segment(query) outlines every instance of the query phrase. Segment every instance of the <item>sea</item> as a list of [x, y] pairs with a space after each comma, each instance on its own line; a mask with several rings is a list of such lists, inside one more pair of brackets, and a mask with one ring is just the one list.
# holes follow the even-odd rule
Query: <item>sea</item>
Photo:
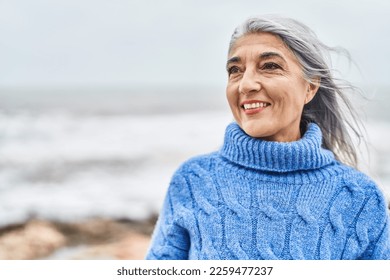
[[[226, 126], [233, 121], [225, 96], [224, 88], [214, 87], [181, 87], [92, 88], [30, 89], [26, 88], [0, 89], [0, 227], [23, 223], [30, 219], [43, 219], [65, 222], [73, 222], [93, 218], [145, 220], [159, 212], [172, 175], [181, 163], [193, 156], [209, 153], [221, 147]], [[359, 154], [361, 161], [359, 168], [373, 178], [386, 196], [390, 198], [390, 104], [390, 87], [366, 87], [366, 97], [351, 97], [365, 126], [366, 145], [362, 145]]]

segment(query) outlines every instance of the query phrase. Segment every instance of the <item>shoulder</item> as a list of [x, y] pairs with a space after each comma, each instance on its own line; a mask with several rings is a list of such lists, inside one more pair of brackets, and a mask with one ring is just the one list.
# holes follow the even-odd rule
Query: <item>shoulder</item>
[[215, 166], [216, 159], [218, 156], [218, 152], [214, 152], [208, 154], [196, 156], [189, 159], [182, 163], [174, 173], [171, 179], [171, 182], [169, 188], [169, 193], [181, 193], [181, 194], [190, 192], [191, 186], [197, 185], [201, 186], [202, 182], [201, 181], [208, 177], [213, 171], [213, 167]]
[[212, 170], [216, 160], [218, 156], [218, 152], [214, 152], [212, 153], [206, 154], [193, 157], [187, 160], [181, 164], [174, 174], [174, 178], [176, 176], [187, 176], [190, 174], [192, 174], [203, 171], [205, 172], [210, 171]]
[[[370, 177], [363, 173], [351, 167], [346, 167], [343, 176], [342, 175], [343, 184], [347, 190], [350, 194], [354, 193], [356, 197], [360, 197], [363, 203], [362, 203], [360, 211], [360, 215], [368, 220], [374, 218], [378, 223], [378, 220], [384, 221], [386, 217], [388, 210], [388, 202], [379, 186]], [[357, 204], [355, 207], [359, 206]]]
[[384, 198], [381, 190], [374, 180], [364, 173], [354, 168], [348, 166], [344, 166], [344, 171], [342, 175], [342, 179], [344, 184], [354, 186], [358, 190], [362, 192], [367, 196], [375, 196], [379, 198], [377, 199], [381, 199]]

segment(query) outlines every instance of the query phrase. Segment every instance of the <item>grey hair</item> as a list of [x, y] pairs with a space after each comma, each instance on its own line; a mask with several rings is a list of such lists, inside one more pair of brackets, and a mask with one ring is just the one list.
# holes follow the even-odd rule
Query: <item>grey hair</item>
[[231, 38], [229, 49], [229, 54], [238, 38], [248, 34], [263, 32], [267, 32], [278, 36], [293, 53], [302, 66], [304, 78], [311, 83], [315, 80], [320, 82], [319, 88], [315, 96], [309, 103], [304, 106], [301, 119], [301, 132], [305, 131], [308, 123], [314, 122], [319, 126], [323, 134], [322, 145], [325, 149], [331, 150], [334, 154], [336, 158], [346, 164], [356, 167], [358, 162], [356, 149], [351, 136], [351, 132], [360, 143], [363, 139], [362, 134], [363, 127], [346, 95], [347, 92], [361, 92], [359, 89], [346, 81], [333, 77], [332, 72], [326, 61], [331, 65], [331, 52], [341, 53], [345, 55], [349, 61], [352, 61], [347, 50], [340, 48], [333, 48], [326, 45], [320, 41], [312, 30], [302, 23], [293, 19], [274, 15], [266, 15], [264, 16], [249, 18], [242, 24], [236, 28]]

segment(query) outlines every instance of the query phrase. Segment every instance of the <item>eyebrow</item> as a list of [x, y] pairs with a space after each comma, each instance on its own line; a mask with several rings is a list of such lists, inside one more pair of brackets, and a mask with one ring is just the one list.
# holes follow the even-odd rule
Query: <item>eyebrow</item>
[[261, 54], [260, 54], [259, 58], [262, 59], [270, 58], [273, 57], [277, 57], [283, 60], [284, 61], [286, 61], [284, 57], [280, 54], [276, 52], [265, 52]]
[[[275, 57], [282, 59], [285, 63], [286, 61], [282, 55], [276, 52], [264, 52], [265, 53], [261, 53], [259, 56], [260, 59], [265, 59]], [[228, 60], [226, 64], [226, 68], [228, 68], [228, 65], [232, 63], [236, 63], [241, 62], [241, 58], [236, 56], [229, 59]]]
[[226, 68], [228, 68], [229, 64], [234, 63], [240, 62], [241, 60], [241, 58], [236, 56], [234, 57], [233, 57], [229, 59], [228, 60], [226, 64]]

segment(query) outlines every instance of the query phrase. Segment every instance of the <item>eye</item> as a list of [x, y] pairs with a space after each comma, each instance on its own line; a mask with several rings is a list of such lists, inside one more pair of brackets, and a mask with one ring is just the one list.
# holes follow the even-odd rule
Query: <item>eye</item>
[[271, 70], [282, 69], [282, 67], [276, 63], [272, 62], [268, 62], [264, 64], [261, 68], [261, 69], [266, 70]]
[[239, 73], [240, 71], [239, 67], [235, 66], [230, 66], [232, 67], [229, 67], [227, 71], [228, 71], [229, 76], [233, 74]]

